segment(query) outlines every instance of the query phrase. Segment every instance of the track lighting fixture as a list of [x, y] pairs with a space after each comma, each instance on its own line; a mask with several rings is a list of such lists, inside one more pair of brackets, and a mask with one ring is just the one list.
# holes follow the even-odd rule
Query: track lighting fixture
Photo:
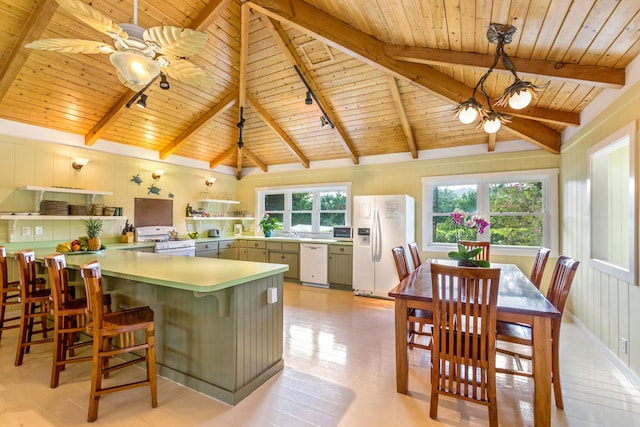
[[333, 125], [327, 116], [321, 116], [321, 124], [322, 128], [326, 128], [330, 127], [333, 128]]
[[147, 95], [146, 94], [142, 94], [136, 103], [137, 106], [144, 109], [146, 106]]
[[72, 165], [73, 169], [75, 169], [78, 173], [89, 161], [89, 159], [83, 158], [77, 158], [73, 160]]
[[[478, 121], [478, 127], [482, 127], [487, 133], [494, 133], [498, 131], [502, 123], [508, 123], [511, 119], [506, 115], [494, 111], [489, 97], [485, 91], [484, 84], [486, 80], [493, 71], [499, 60], [501, 60], [504, 68], [513, 74], [515, 80], [513, 84], [506, 88], [502, 95], [495, 104], [499, 106], [509, 106], [514, 109], [523, 109], [545, 89], [547, 85], [538, 86], [521, 80], [518, 76], [514, 65], [504, 50], [504, 45], [511, 43], [512, 37], [517, 29], [512, 25], [490, 24], [486, 34], [488, 41], [497, 45], [494, 60], [487, 72], [481, 77], [473, 90], [471, 97], [466, 101], [459, 104], [456, 109], [456, 115], [463, 124], [468, 124]], [[485, 97], [488, 108], [486, 108], [477, 101], [475, 97], [477, 90]]]
[[164, 90], [166, 90], [170, 89], [170, 85], [165, 74], [161, 72], [160, 76], [161, 80], [159, 84], [160, 88]]
[[314, 102], [313, 101], [311, 97], [311, 92], [309, 91], [307, 91], [306, 96], [305, 103], [306, 105], [310, 105]]

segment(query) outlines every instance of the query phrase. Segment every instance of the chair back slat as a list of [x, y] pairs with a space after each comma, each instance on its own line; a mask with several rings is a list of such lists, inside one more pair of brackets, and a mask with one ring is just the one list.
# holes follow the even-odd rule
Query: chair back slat
[[530, 277], [531, 282], [539, 289], [541, 282], [545, 269], [551, 250], [545, 247], [539, 247], [537, 252], [532, 269]]
[[560, 256], [557, 261], [549, 286], [546, 297], [556, 308], [561, 313], [563, 313], [566, 303], [570, 288], [580, 262], [569, 257], [564, 256]]
[[490, 242], [484, 241], [478, 241], [458, 240], [458, 244], [462, 245], [469, 251], [478, 248], [482, 248], [482, 251], [474, 258], [480, 260], [490, 261]]
[[8, 277], [7, 267], [6, 254], [6, 249], [4, 246], [0, 246], [0, 279], [2, 280], [0, 283], [3, 289], [7, 287], [9, 282]]
[[416, 242], [410, 242], [409, 244], [408, 242], [408, 247], [412, 260], [414, 269], [421, 265], [423, 261], [422, 260], [419, 249]]
[[70, 300], [70, 293], [68, 284], [68, 280], [65, 257], [63, 254], [56, 254], [54, 255], [47, 255], [44, 260], [49, 274], [51, 290], [51, 294], [53, 303], [53, 310], [61, 310], [64, 303], [65, 302]]
[[403, 246], [399, 246], [392, 248], [392, 253], [398, 275], [399, 281], [404, 280], [409, 274], [409, 269], [407, 261], [406, 254], [405, 250]]
[[15, 258], [18, 263], [19, 276], [20, 278], [19, 285], [21, 298], [26, 299], [36, 290], [36, 267], [35, 254], [33, 250], [16, 251]]
[[99, 331], [103, 325], [103, 312], [102, 308], [103, 294], [103, 286], [100, 266], [98, 261], [92, 261], [81, 266], [81, 274], [84, 280], [87, 303], [87, 314], [88, 320], [91, 324], [95, 334], [94, 336], [99, 336]]

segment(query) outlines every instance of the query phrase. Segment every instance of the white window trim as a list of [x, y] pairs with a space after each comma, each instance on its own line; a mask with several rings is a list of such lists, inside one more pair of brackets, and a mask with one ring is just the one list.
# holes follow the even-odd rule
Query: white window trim
[[[346, 218], [346, 226], [351, 226], [351, 182], [339, 182], [337, 183], [307, 184], [282, 186], [260, 187], [256, 187], [255, 191], [256, 207], [255, 218], [258, 223], [264, 214], [264, 195], [270, 193], [293, 192], [302, 192], [306, 191], [315, 192], [321, 191], [346, 190], [346, 208], [345, 212]], [[287, 206], [287, 202], [285, 199], [285, 208], [284, 213], [285, 221], [283, 232], [288, 233], [290, 226], [290, 218], [292, 211], [291, 206]], [[320, 237], [325, 237], [333, 233], [315, 231], [303, 234], [308, 235], [312, 235]], [[313, 220], [319, 224], [320, 211], [312, 211]], [[259, 227], [255, 226], [255, 232], [257, 236], [259, 233]], [[314, 202], [316, 197], [314, 194]]]
[[[424, 251], [442, 252], [446, 253], [452, 250], [452, 244], [433, 243], [429, 240], [432, 235], [432, 223], [431, 219], [432, 207], [428, 191], [434, 184], [443, 184], [452, 185], [485, 181], [495, 182], [521, 180], [525, 181], [536, 180], [543, 182], [543, 207], [547, 206], [547, 210], [543, 212], [545, 224], [545, 233], [543, 237], [543, 244], [551, 249], [553, 257], [558, 256], [559, 250], [558, 192], [558, 168], [546, 169], [511, 171], [504, 172], [425, 177], [421, 177], [422, 197], [422, 246]], [[528, 256], [536, 254], [537, 247], [493, 245], [491, 249], [492, 254], [501, 255]], [[488, 206], [484, 206], [484, 202], [478, 196], [478, 214], [488, 216]]]

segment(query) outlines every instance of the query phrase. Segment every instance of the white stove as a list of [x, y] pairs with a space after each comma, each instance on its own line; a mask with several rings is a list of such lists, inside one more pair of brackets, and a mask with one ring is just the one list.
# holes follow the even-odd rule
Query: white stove
[[136, 228], [135, 235], [136, 242], [151, 242], [155, 243], [155, 252], [157, 253], [170, 255], [195, 256], [195, 241], [191, 239], [183, 239], [177, 237], [177, 233], [173, 227], [169, 226], [148, 226]]

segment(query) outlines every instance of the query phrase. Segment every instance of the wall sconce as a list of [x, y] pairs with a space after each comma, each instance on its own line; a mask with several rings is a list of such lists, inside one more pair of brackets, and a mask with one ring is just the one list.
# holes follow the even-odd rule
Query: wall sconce
[[77, 158], [73, 160], [72, 165], [73, 169], [75, 169], [78, 173], [89, 161], [89, 159], [83, 158]]
[[212, 186], [215, 183], [216, 179], [217, 178], [207, 178], [205, 181], [205, 185], [208, 187]]
[[[497, 45], [493, 62], [488, 70], [479, 80], [473, 90], [471, 97], [466, 101], [459, 104], [456, 109], [456, 115], [462, 124], [470, 124], [478, 120], [478, 127], [489, 133], [494, 133], [498, 131], [502, 123], [507, 123], [511, 120], [507, 115], [494, 111], [489, 97], [485, 91], [484, 85], [486, 80], [493, 71], [500, 59], [504, 67], [514, 76], [515, 80], [513, 84], [506, 88], [501, 96], [495, 104], [499, 106], [509, 106], [514, 109], [523, 109], [542, 92], [548, 84], [540, 86], [535, 85], [530, 82], [522, 81], [518, 76], [515, 66], [504, 50], [504, 45], [511, 43], [512, 37], [516, 30], [514, 26], [510, 25], [490, 24], [486, 35], [489, 42]], [[475, 97], [477, 90], [483, 95], [487, 103], [487, 108], [480, 104]]]
[[158, 169], [152, 172], [152, 178], [156, 181], [158, 181], [163, 175], [165, 171], [161, 169]]

